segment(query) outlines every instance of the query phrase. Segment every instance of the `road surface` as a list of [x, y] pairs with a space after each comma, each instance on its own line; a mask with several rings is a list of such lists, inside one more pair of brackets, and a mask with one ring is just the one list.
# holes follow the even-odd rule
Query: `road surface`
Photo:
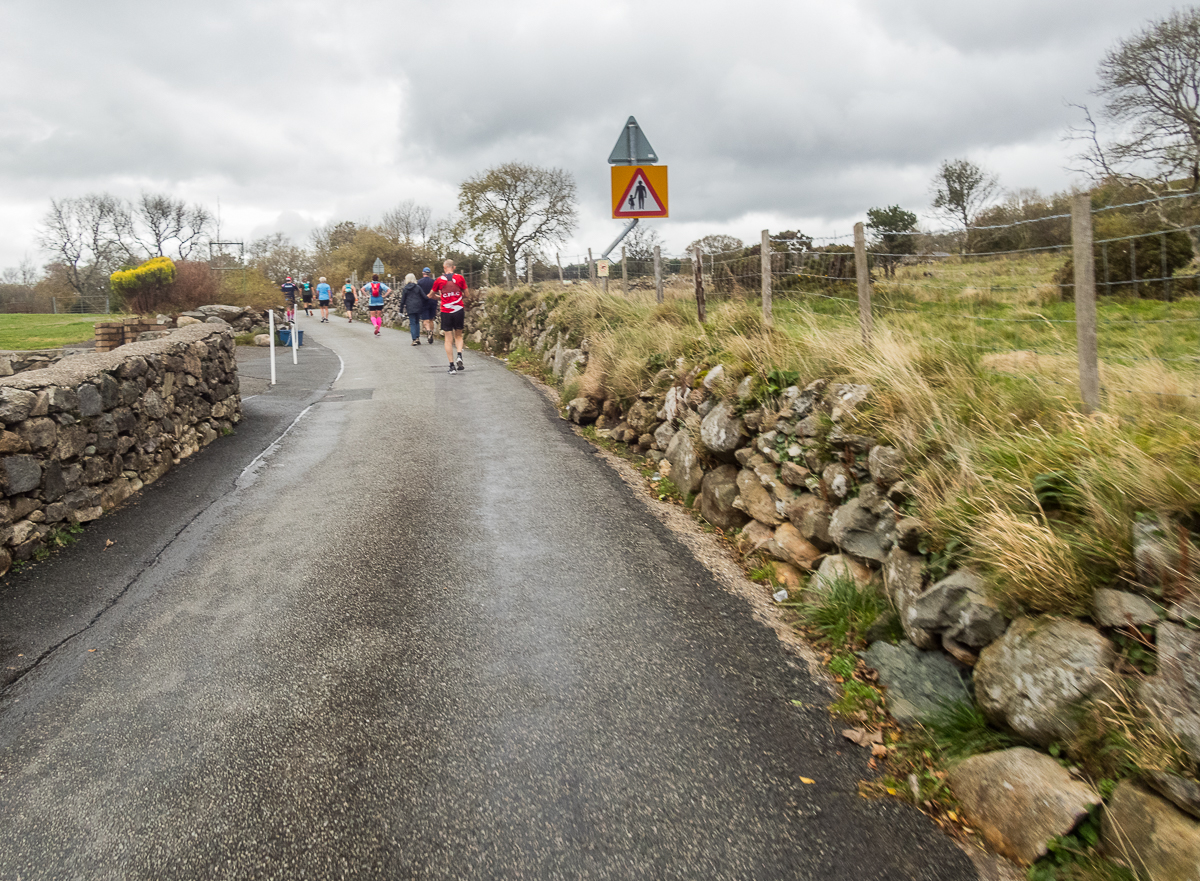
[[[307, 338], [297, 367], [280, 351], [278, 386], [247, 398], [243, 424], [116, 512], [90, 525], [79, 544], [0, 585], [0, 858], [0, 879], [235, 879], [418, 878], [975, 879], [965, 856], [909, 805], [859, 797], [867, 755], [843, 741], [823, 708], [827, 698], [741, 600], [725, 591], [523, 378], [484, 356], [467, 352], [467, 372], [449, 377], [441, 346], [410, 347], [407, 334], [301, 319]], [[266, 359], [244, 364], [246, 377], [266, 376]]]

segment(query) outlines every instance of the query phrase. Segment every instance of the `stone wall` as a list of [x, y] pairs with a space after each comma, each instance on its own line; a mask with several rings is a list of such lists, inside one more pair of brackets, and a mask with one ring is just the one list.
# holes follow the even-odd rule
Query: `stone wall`
[[[649, 458], [709, 524], [737, 535], [737, 549], [749, 561], [771, 563], [781, 598], [801, 595], [816, 603], [835, 578], [847, 576], [884, 596], [906, 638], [897, 644], [878, 638], [862, 656], [886, 689], [888, 708], [897, 721], [908, 727], [935, 713], [945, 700], [974, 701], [991, 723], [1032, 746], [981, 755], [961, 764], [949, 781], [967, 819], [1003, 854], [1026, 865], [1046, 854], [1048, 839], [1069, 833], [1102, 797], [1088, 782], [1075, 779], [1042, 749], [1071, 751], [1091, 710], [1122, 695], [1186, 754], [1176, 765], [1121, 782], [1124, 798], [1104, 803], [1104, 851], [1141, 866], [1149, 878], [1197, 878], [1200, 829], [1200, 580], [1191, 561], [1200, 560], [1200, 548], [1179, 538], [1182, 526], [1147, 516], [1130, 537], [1139, 566], [1139, 579], [1096, 592], [1093, 609], [1085, 619], [1010, 617], [984, 576], [964, 568], [933, 578], [930, 558], [921, 552], [924, 524], [904, 514], [913, 493], [904, 476], [911, 471], [900, 452], [859, 431], [856, 413], [873, 394], [869, 386], [819, 380], [793, 386], [767, 401], [753, 397], [754, 377], [728, 377], [724, 366], [680, 363], [657, 374], [630, 404], [607, 399], [602, 389], [566, 402], [566, 417]], [[544, 303], [498, 298], [471, 310], [466, 328], [484, 348], [500, 356], [519, 347], [535, 352], [563, 387], [571, 387], [586, 372], [590, 345], [569, 328], [558, 327]], [[1121, 635], [1133, 626], [1153, 627], [1158, 667], [1151, 675], [1129, 667], [1119, 653]], [[1155, 817], [1139, 825], [1114, 819], [1127, 802], [1126, 815]], [[1155, 843], [1159, 828], [1174, 835], [1169, 853]]]
[[232, 429], [242, 416], [232, 330], [226, 324], [203, 324], [182, 328], [161, 339], [124, 345], [117, 352], [67, 357], [52, 367], [0, 379], [0, 564], [0, 572], [7, 571], [13, 560], [28, 560], [45, 544], [48, 534], [64, 525], [92, 521], [165, 473], [172, 466]]

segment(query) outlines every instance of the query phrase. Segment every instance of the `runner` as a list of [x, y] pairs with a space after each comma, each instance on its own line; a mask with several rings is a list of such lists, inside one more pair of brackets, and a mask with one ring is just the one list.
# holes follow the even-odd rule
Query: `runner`
[[321, 323], [328, 323], [329, 317], [331, 290], [330, 286], [326, 282], [326, 277], [320, 277], [316, 290], [321, 314]]
[[[443, 264], [444, 274], [435, 280], [432, 290], [440, 299], [441, 326], [445, 336], [445, 349], [449, 362], [448, 374], [453, 375], [466, 369], [463, 360], [463, 337], [465, 313], [464, 297], [467, 291], [467, 285], [463, 276], [454, 272], [456, 263], [448, 258]], [[454, 358], [457, 350], [457, 364]]]
[[346, 278], [343, 290], [345, 313], [349, 323], [352, 323], [352, 315], [356, 300], [354, 288], [351, 278]]
[[287, 322], [294, 322], [295, 306], [297, 287], [290, 276], [285, 278], [285, 283], [281, 286], [281, 290], [285, 298], [285, 317]]
[[378, 274], [372, 274], [372, 281], [363, 286], [360, 293], [369, 297], [368, 307], [371, 323], [375, 326], [374, 335], [380, 335], [382, 323], [382, 311], [384, 304], [385, 296], [390, 292], [390, 288], [379, 280]]
[[416, 283], [421, 287], [425, 300], [425, 306], [421, 315], [422, 324], [428, 334], [428, 343], [432, 346], [434, 339], [435, 321], [438, 310], [436, 299], [431, 293], [434, 281], [429, 267], [424, 267], [422, 278]]
[[307, 317], [312, 317], [313, 290], [311, 281], [304, 281], [302, 284], [302, 299]]

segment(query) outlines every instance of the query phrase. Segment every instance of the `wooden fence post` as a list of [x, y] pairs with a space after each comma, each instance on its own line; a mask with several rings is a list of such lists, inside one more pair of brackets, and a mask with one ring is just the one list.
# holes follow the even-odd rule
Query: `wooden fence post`
[[558, 252], [556, 252], [556, 263], [558, 268], [558, 272], [560, 279], [560, 284], [565, 284], [564, 275], [560, 256]]
[[656, 302], [661, 304], [664, 300], [661, 258], [661, 247], [655, 244], [654, 251], [654, 269], [656, 293]]
[[1081, 193], [1074, 196], [1072, 203], [1072, 234], [1074, 273], [1074, 292], [1081, 396], [1085, 412], [1090, 413], [1100, 408], [1097, 333], [1097, 321], [1093, 243], [1093, 232], [1090, 193]]
[[624, 291], [627, 297], [630, 291], [628, 276], [626, 247], [622, 244], [621, 251], [622, 274]]
[[773, 327], [772, 280], [772, 263], [769, 230], [763, 229], [761, 237], [762, 283], [762, 311], [764, 323], [767, 327]]
[[873, 318], [872, 314], [869, 269], [866, 256], [864, 226], [862, 222], [857, 222], [854, 227], [854, 248], [861, 332], [863, 344], [867, 349], [872, 349]]
[[588, 247], [588, 249], [589, 282], [594, 288], [596, 285], [596, 270], [595, 263], [592, 256], [592, 249]]
[[533, 285], [533, 258], [531, 254], [526, 254], [527, 268], [527, 285]]
[[703, 281], [703, 268], [702, 255], [699, 246], [695, 246], [693, 253], [693, 263], [695, 291], [697, 305], [698, 319], [702, 326], [706, 320], [706, 312], [705, 297]]

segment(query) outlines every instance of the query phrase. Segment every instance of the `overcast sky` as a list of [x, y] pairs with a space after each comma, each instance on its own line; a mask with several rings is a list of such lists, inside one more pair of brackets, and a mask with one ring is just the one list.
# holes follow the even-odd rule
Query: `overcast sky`
[[897, 204], [920, 213], [928, 210], [930, 180], [941, 159], [968, 157], [997, 172], [1005, 188], [1066, 189], [1074, 180], [1063, 132], [1080, 118], [1065, 103], [1090, 101], [1103, 52], [1177, 5], [1167, 0], [1021, 0], [977, 6], [957, 0], [811, 0], [540, 2], [533, 0], [338, 0], [213, 0], [198, 5], [148, 0], [0, 0], [0, 268], [38, 259], [35, 230], [51, 199], [105, 191], [130, 198], [145, 189], [220, 208], [223, 237], [251, 239], [279, 229], [303, 243], [312, 227], [333, 220], [370, 221], [409, 197], [449, 216], [462, 179], [513, 159], [568, 170], [580, 188], [580, 229], [562, 254], [604, 249], [621, 227], [610, 217], [608, 156], [628, 115], [634, 115], [670, 173], [670, 219], [651, 221], [674, 252], [702, 234], [724, 231], [751, 240], [763, 229], [797, 228], [816, 235], [848, 233], [869, 207]]

